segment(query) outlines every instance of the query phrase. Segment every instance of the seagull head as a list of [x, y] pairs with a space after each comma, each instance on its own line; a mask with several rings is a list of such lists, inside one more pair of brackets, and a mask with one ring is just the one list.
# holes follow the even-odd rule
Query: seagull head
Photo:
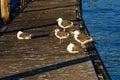
[[22, 31], [18, 31], [17, 35], [23, 34], [23, 32]]
[[69, 43], [69, 45], [67, 47], [67, 51], [70, 52], [71, 52], [73, 47], [74, 47], [74, 44], [73, 43]]
[[61, 18], [59, 18], [55, 21], [63, 21], [63, 19]]
[[72, 43], [70, 43], [69, 46], [73, 47], [76, 46]]
[[24, 33], [22, 31], [18, 31], [17, 36], [18, 39], [22, 39], [20, 37], [20, 35]]
[[81, 33], [77, 30], [75, 30], [74, 33], [76, 35], [80, 34]]
[[77, 35], [81, 33], [77, 30], [69, 32], [73, 35]]
[[58, 28], [53, 31], [55, 32], [59, 32], [60, 30]]

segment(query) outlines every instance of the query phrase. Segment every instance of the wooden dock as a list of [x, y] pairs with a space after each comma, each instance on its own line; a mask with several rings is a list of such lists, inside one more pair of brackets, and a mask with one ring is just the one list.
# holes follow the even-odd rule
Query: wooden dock
[[[92, 53], [90, 51], [86, 52], [85, 52], [82, 48], [80, 53], [78, 54], [72, 54], [68, 53], [66, 49], [67, 45], [71, 42], [78, 44], [71, 35], [68, 39], [67, 38], [61, 46], [59, 43], [59, 39], [56, 38], [53, 32], [57, 25], [56, 19], [60, 17], [73, 21], [76, 25], [77, 23], [77, 27], [70, 30], [80, 29], [79, 28], [79, 20], [76, 13], [76, 0], [34, 0], [33, 2], [29, 3], [25, 9], [16, 17], [13, 20], [8, 26], [8, 28], [0, 38], [0, 80], [104, 80], [102, 74], [100, 77], [96, 71], [95, 65], [93, 64], [94, 60], [99, 62], [98, 60], [92, 59], [91, 55], [88, 53]], [[18, 31], [21, 31], [33, 34], [34, 35], [31, 40], [18, 40], [16, 36], [16, 35]], [[101, 79], [99, 78], [102, 77]], [[110, 79], [105, 79], [108, 80]]]

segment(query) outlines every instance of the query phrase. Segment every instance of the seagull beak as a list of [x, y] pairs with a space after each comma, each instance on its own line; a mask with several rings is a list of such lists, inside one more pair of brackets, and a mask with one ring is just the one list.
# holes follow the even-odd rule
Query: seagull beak
[[73, 35], [76, 33], [74, 31], [70, 31], [70, 34]]

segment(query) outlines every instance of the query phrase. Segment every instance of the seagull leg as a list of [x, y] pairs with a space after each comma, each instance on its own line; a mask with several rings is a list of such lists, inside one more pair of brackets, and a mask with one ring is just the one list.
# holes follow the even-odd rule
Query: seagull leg
[[60, 39], [60, 44], [62, 44], [62, 39]]
[[82, 48], [86, 48], [86, 42], [85, 41], [83, 42], [80, 41], [81, 46]]
[[87, 52], [87, 48], [86, 44], [81, 44], [81, 47], [85, 49], [85, 52]]
[[83, 48], [86, 48], [86, 45], [85, 44], [81, 44], [82, 49]]
[[65, 32], [65, 27], [63, 31]]
[[62, 38], [62, 42], [63, 44], [63, 40]]

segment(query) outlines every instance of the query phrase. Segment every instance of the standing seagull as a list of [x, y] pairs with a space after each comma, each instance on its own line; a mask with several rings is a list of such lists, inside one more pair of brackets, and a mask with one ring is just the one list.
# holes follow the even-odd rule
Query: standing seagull
[[55, 36], [60, 39], [60, 45], [63, 41], [63, 39], [65, 39], [69, 37], [69, 33], [68, 32], [60, 31], [59, 29], [55, 29]]
[[27, 39], [31, 39], [32, 35], [27, 33], [23, 33], [22, 31], [18, 31], [17, 36], [17, 38], [21, 40], [25, 39], [29, 40]]
[[89, 43], [97, 43], [94, 41], [93, 40], [90, 36], [80, 33], [77, 29], [75, 32], [74, 30], [74, 39], [78, 42], [80, 43], [82, 48], [86, 48], [86, 44]]
[[68, 28], [69, 28], [73, 26], [73, 22], [66, 20], [61, 19], [63, 18], [59, 18], [55, 21], [58, 21], [58, 25], [62, 28], [64, 29], [64, 32], [65, 32], [65, 29]]

